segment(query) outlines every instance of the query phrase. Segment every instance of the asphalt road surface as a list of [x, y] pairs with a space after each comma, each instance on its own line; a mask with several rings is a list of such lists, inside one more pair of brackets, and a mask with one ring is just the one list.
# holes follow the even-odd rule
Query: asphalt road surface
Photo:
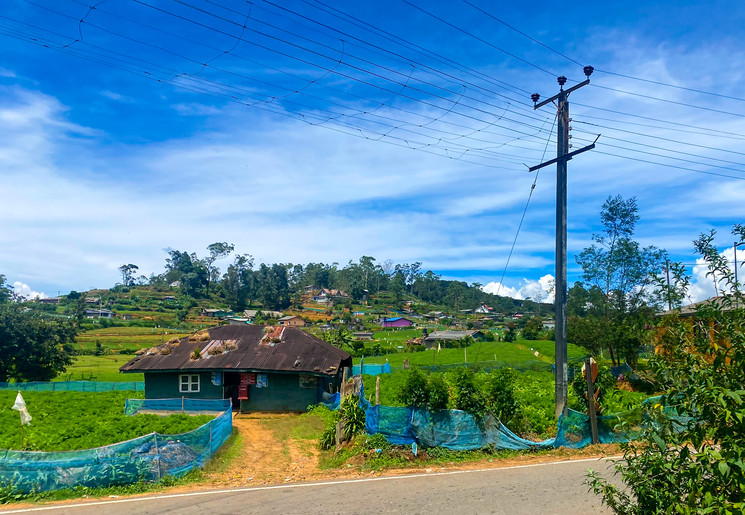
[[385, 476], [363, 479], [291, 484], [223, 490], [210, 490], [84, 502], [76, 501], [64, 504], [21, 509], [0, 509], [0, 513], [37, 513], [54, 515], [68, 513], [87, 515], [151, 514], [210, 515], [233, 514], [285, 514], [416, 513], [444, 513], [458, 515], [481, 513], [508, 514], [541, 514], [610, 513], [582, 482], [587, 469], [593, 468], [607, 477], [613, 476], [612, 465], [607, 460], [585, 459], [581, 460], [468, 471], [440, 471], [403, 476]]

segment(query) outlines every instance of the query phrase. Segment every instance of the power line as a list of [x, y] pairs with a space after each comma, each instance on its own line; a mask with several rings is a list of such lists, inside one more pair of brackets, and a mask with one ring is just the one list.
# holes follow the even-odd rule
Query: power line
[[601, 154], [624, 159], [670, 168], [677, 169], [702, 174], [738, 180], [745, 180], [745, 177], [732, 176], [730, 175], [693, 169], [679, 166], [656, 162], [643, 159], [606, 152], [595, 149], [595, 152]]
[[[506, 273], [508, 267], [525, 217], [534, 191], [539, 177], [540, 170], [537, 170], [535, 177], [530, 189], [528, 198], [519, 223], [504, 267], [500, 279], [496, 295], [499, 295]], [[558, 111], [553, 120], [551, 130], [547, 139], [540, 162], [544, 161], [546, 152], [550, 141], [550, 136], [553, 132], [554, 125], [558, 116]]]
[[470, 32], [462, 28], [457, 26], [446, 20], [423, 8], [412, 3], [408, 0], [400, 0], [410, 6], [436, 19], [442, 23], [447, 25], [501, 52], [508, 56], [532, 67], [538, 70], [553, 76], [558, 75], [535, 64], [517, 56]]
[[[660, 81], [633, 76], [601, 69], [596, 67], [594, 72], [598, 72], [621, 77], [629, 79], [677, 89], [739, 101], [745, 101], [745, 98], [731, 96], [693, 88], [671, 84]], [[462, 0], [463, 2], [489, 17], [546, 49], [567, 60], [580, 66], [584, 64], [538, 40], [507, 23], [489, 12], [477, 6], [468, 0]]]
[[[123, 38], [128, 39], [143, 45], [150, 46], [156, 48], [160, 50], [190, 61], [196, 64], [200, 63], [188, 57], [164, 48], [142, 41], [138, 39], [127, 36], [96, 25], [91, 25], [101, 30], [102, 30]], [[426, 124], [418, 124], [414, 122], [407, 122], [400, 121], [401, 125], [395, 127], [387, 126], [393, 130], [406, 130], [410, 132], [402, 127], [409, 125], [421, 128], [424, 128]], [[250, 77], [227, 70], [224, 70], [220, 68], [212, 67], [211, 68], [244, 78], [246, 79], [253, 80], [267, 84], [265, 81], [259, 81]], [[452, 108], [448, 109], [436, 105], [431, 103], [425, 102], [429, 105], [436, 107], [443, 110], [445, 114], [453, 112]], [[499, 125], [495, 123], [503, 117], [499, 116], [496, 121], [492, 122], [487, 121], [472, 117], [471, 118], [481, 121], [489, 125]], [[44, 6], [38, 6], [55, 13], [59, 15], [68, 17], [69, 18], [73, 18], [69, 16]], [[311, 107], [300, 103], [287, 100], [282, 100], [284, 101], [298, 106], [311, 108]], [[337, 117], [341, 117], [350, 116], [343, 113], [336, 113], [330, 112], [332, 118]], [[449, 135], [456, 136], [451, 141], [462, 137], [463, 135], [450, 132], [444, 132]], [[527, 133], [514, 129], [513, 128], [513, 132], [521, 133], [525, 136], [534, 136], [531, 134]], [[173, 79], [180, 74], [177, 71], [173, 70], [170, 72], [174, 74]], [[389, 90], [385, 90], [393, 94], [397, 94], [397, 92]], [[325, 101], [325, 99], [314, 97], [321, 101]], [[172, 13], [165, 11], [172, 15], [179, 17], [179, 16]], [[327, 68], [322, 69], [329, 71], [334, 71]], [[276, 97], [272, 97], [271, 101], [275, 101]], [[438, 118], [436, 118], [427, 123], [438, 120]], [[474, 129], [471, 127], [467, 127], [470, 131]], [[188, 20], [194, 23], [200, 24], [197, 22], [192, 21], [194, 20]], [[36, 5], [28, 0], [25, 0], [29, 3]], [[464, 146], [457, 144], [463, 148], [469, 148]], [[310, 64], [314, 64], [306, 61], [302, 61]], [[417, 100], [412, 97], [408, 97], [413, 100]], [[387, 135], [385, 134], [382, 135], [378, 133], [378, 135], [385, 136]], [[318, 109], [316, 106], [311, 109]], [[181, 76], [185, 76], [187, 74], [181, 74]], [[455, 114], [460, 114], [462, 113], [455, 112]], [[462, 128], [467, 126], [460, 125]], [[467, 149], [466, 152], [470, 151], [471, 149]], [[379, 124], [382, 122], [373, 122]], [[482, 129], [478, 129], [477, 131], [484, 130]], [[441, 137], [438, 141], [442, 141]], [[482, 150], [480, 149], [473, 149], [474, 150]], [[454, 106], [458, 104], [455, 102]], [[453, 123], [451, 122], [444, 122], [447, 123]], [[364, 114], [361, 111], [360, 114]], [[462, 116], [468, 116], [467, 114]], [[376, 116], [381, 116], [379, 115], [373, 115]], [[389, 118], [387, 117], [381, 117], [384, 118]], [[487, 132], [492, 132], [490, 131], [484, 131]], [[295, 56], [288, 56], [291, 57]]]
[[[153, 76], [150, 72], [144, 71], [144, 74], [125, 65], [101, 57], [82, 54], [68, 46], [61, 45], [58, 41], [44, 40], [33, 35], [23, 34], [16, 31], [6, 32], [6, 35], [19, 39], [26, 40], [44, 47], [97, 63], [108, 65], [137, 75], [159, 83], [170, 84], [193, 92], [218, 98], [250, 107], [253, 107], [292, 118], [312, 126], [318, 126], [324, 123], [322, 118], [315, 122], [308, 120], [308, 115], [290, 113], [273, 109], [266, 105], [261, 105], [263, 100], [252, 104], [245, 102], [232, 95], [222, 94], [187, 85], [182, 83], [173, 83]], [[469, 150], [463, 151], [459, 150], [450, 155], [450, 149], [438, 147], [425, 143], [420, 143], [406, 139], [377, 133], [378, 136], [384, 136], [401, 143], [382, 139], [383, 142], [401, 147], [484, 167], [509, 171], [517, 171], [515, 169], [464, 159], [463, 155]], [[345, 130], [325, 125], [326, 129], [364, 139], [381, 141], [381, 138], [373, 138], [364, 134], [365, 131], [373, 132], [369, 130], [346, 126], [354, 130]], [[431, 149], [440, 149], [446, 153], [436, 152]], [[186, 78], [192, 80], [197, 78], [188, 76]]]
[[599, 88], [624, 94], [631, 95], [653, 100], [691, 108], [724, 114], [738, 117], [745, 118], [745, 114], [732, 112], [708, 107], [700, 106], [692, 104], [653, 96], [619, 89], [601, 85], [593, 84], [593, 86]]
[[612, 109], [588, 105], [577, 102], [574, 102], [573, 105], [618, 114], [630, 117], [663, 123], [665, 123], [676, 126], [691, 128], [719, 133], [726, 135], [731, 134], [725, 131], [715, 129], [676, 122], [661, 119], [642, 115], [629, 113]]

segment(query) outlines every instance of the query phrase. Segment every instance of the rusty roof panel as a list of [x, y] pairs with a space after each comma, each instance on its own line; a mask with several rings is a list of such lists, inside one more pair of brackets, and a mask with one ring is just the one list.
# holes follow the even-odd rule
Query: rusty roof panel
[[[272, 328], [265, 332], [265, 326], [257, 325], [226, 325], [209, 329], [209, 340], [200, 342], [189, 342], [188, 338], [183, 338], [178, 345], [169, 347], [170, 354], [154, 353], [136, 357], [121, 367], [119, 371], [126, 372], [164, 371], [179, 370], [228, 370], [281, 371], [316, 374], [335, 375], [342, 366], [351, 366], [351, 355], [297, 328], [291, 327]], [[210, 349], [221, 345], [226, 349], [236, 347], [220, 354], [209, 354]], [[195, 348], [199, 350], [201, 358], [197, 360], [191, 360]], [[230, 345], [225, 344], [233, 339]]]

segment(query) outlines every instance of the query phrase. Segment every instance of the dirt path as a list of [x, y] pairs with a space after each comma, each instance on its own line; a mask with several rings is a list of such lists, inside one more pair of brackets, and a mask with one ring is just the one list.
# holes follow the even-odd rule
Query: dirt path
[[225, 472], [208, 475], [209, 480], [217, 486], [238, 486], [260, 484], [274, 484], [295, 481], [304, 481], [328, 477], [318, 468], [318, 458], [319, 454], [314, 441], [293, 439], [289, 435], [273, 430], [272, 426], [282, 427], [282, 420], [298, 416], [290, 414], [269, 414], [253, 413], [251, 414], [239, 414], [234, 417], [233, 424], [241, 436], [242, 451], [231, 463]]
[[[235, 487], [319, 480], [342, 479], [379, 476], [382, 472], [362, 471], [357, 467], [363, 460], [361, 455], [357, 461], [353, 458], [347, 468], [323, 470], [319, 467], [319, 452], [316, 440], [292, 438], [287, 428], [293, 427], [293, 419], [299, 415], [285, 414], [250, 413], [236, 415], [232, 423], [241, 436], [242, 449], [224, 472], [207, 474], [206, 482], [179, 488], [189, 490], [207, 487]], [[619, 453], [618, 447], [613, 445], [599, 445], [579, 450], [559, 449], [539, 454], [525, 454], [506, 459], [490, 459], [461, 463], [436, 464], [385, 470], [384, 475], [393, 475], [446, 470], [492, 468], [615, 455]], [[416, 462], [412, 455], [412, 462]]]

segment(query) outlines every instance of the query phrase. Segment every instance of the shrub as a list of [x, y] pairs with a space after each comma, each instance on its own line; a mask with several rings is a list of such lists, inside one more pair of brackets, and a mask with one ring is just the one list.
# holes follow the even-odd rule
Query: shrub
[[475, 375], [473, 370], [469, 368], [458, 368], [450, 373], [450, 382], [453, 388], [452, 403], [452, 408], [465, 411], [477, 417], [483, 416], [485, 412], [485, 407], [483, 399], [475, 384]]
[[427, 383], [428, 397], [427, 408], [431, 411], [446, 409], [449, 401], [449, 388], [442, 374], [433, 374], [428, 377]]
[[428, 387], [428, 380], [426, 375], [416, 367], [412, 367], [409, 371], [405, 373], [405, 377], [400, 390], [397, 395], [397, 399], [406, 406], [421, 407], [427, 407], [430, 399], [430, 393]]
[[[673, 317], [662, 319], [653, 334], [661, 352], [650, 361], [650, 368], [665, 391], [658, 404], [645, 404], [645, 415], [653, 421], [642, 433], [638, 441], [623, 445], [624, 459], [617, 462], [615, 468], [624, 484], [621, 488], [592, 472], [588, 481], [596, 494], [602, 495], [604, 504], [617, 513], [743, 513], [745, 506], [745, 469], [742, 458], [745, 453], [745, 334], [745, 301], [733, 279], [729, 263], [713, 244], [714, 231], [702, 235], [694, 244], [707, 263], [710, 275], [718, 278], [722, 296], [702, 305], [690, 319], [682, 320]], [[733, 232], [740, 241], [745, 240], [745, 226], [737, 224]], [[676, 416], [690, 417], [689, 422], [682, 422]]]
[[365, 413], [359, 405], [359, 397], [355, 395], [350, 395], [342, 400], [339, 409], [339, 416], [342, 422], [342, 432], [345, 440], [351, 440], [354, 436], [365, 433]]
[[505, 424], [510, 423], [518, 412], [520, 407], [515, 395], [515, 371], [509, 368], [493, 370], [486, 380], [484, 386], [484, 401], [488, 409]]

